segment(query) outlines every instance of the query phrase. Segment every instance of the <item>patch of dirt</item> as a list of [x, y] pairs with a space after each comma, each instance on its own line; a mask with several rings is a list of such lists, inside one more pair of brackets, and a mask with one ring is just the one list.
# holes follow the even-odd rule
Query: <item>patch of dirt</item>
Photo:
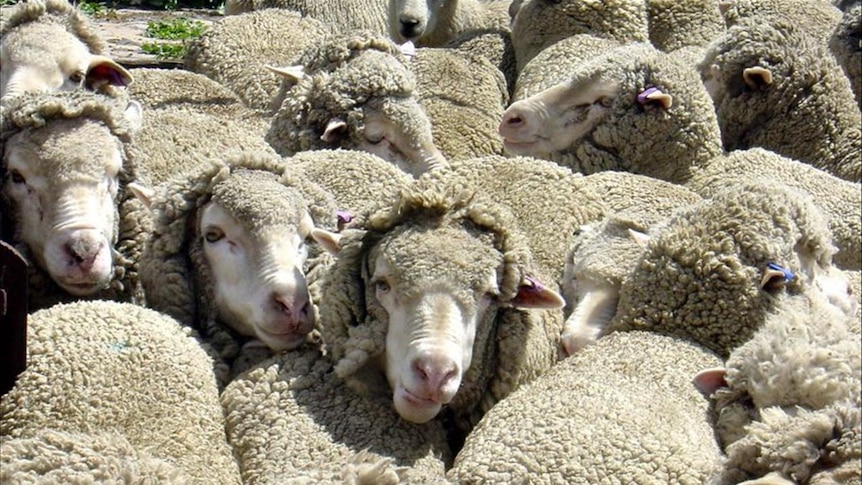
[[158, 59], [155, 55], [143, 53], [141, 45], [147, 43], [162, 43], [181, 42], [146, 37], [145, 33], [149, 22], [168, 21], [172, 19], [183, 18], [191, 20], [198, 20], [208, 26], [222, 17], [217, 11], [204, 9], [183, 9], [171, 11], [128, 8], [117, 8], [94, 16], [93, 21], [99, 28], [109, 47], [108, 55], [126, 67], [179, 67], [183, 64], [181, 59]]

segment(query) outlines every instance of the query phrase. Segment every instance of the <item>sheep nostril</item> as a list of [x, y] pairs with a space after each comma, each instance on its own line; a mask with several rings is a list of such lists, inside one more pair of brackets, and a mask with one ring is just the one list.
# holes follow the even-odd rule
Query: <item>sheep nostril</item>
[[517, 127], [523, 124], [523, 119], [520, 115], [516, 114], [510, 114], [512, 115], [507, 115], [503, 122], [510, 127]]

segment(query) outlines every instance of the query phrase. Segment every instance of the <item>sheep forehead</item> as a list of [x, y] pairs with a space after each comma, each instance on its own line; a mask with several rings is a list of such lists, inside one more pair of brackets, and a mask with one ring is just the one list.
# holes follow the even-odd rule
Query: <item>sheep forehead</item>
[[55, 120], [42, 128], [26, 130], [18, 133], [9, 140], [7, 150], [13, 149], [20, 155], [25, 156], [30, 169], [50, 177], [50, 181], [55, 184], [64, 183], [84, 177], [96, 176], [99, 180], [106, 171], [115, 174], [120, 170], [123, 159], [120, 143], [102, 123], [82, 118]]
[[303, 214], [307, 212], [307, 206], [303, 195], [294, 187], [288, 187], [280, 183], [277, 175], [269, 172], [253, 170], [237, 170], [229, 177], [212, 188], [212, 199], [254, 233], [273, 226], [299, 226]]
[[394, 232], [380, 242], [377, 247], [376, 255], [387, 263], [391, 275], [406, 292], [411, 288], [425, 288], [430, 283], [443, 283], [452, 288], [457, 288], [467, 292], [482, 293], [489, 291], [488, 281], [496, 281], [497, 272], [503, 261], [501, 253], [495, 249], [488, 239], [456, 227], [413, 227]]
[[353, 60], [347, 65], [337, 70], [332, 76], [330, 82], [339, 86], [346, 92], [353, 92], [367, 96], [402, 95], [409, 95], [415, 88], [415, 79], [407, 67], [391, 54], [373, 50], [364, 52]]

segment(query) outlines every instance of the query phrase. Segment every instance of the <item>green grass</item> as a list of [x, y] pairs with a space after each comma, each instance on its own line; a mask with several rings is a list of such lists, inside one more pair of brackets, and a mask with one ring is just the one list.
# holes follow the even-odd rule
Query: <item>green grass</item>
[[153, 55], [160, 59], [182, 59], [186, 51], [186, 41], [200, 37], [207, 27], [203, 22], [180, 17], [178, 18], [148, 23], [145, 33], [146, 37], [181, 42], [159, 43], [146, 43], [141, 46], [143, 52]]

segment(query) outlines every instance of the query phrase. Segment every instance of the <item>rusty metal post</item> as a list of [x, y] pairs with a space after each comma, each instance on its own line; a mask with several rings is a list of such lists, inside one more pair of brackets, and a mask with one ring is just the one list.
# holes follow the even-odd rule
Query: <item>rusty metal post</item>
[[4, 395], [13, 387], [18, 376], [26, 367], [27, 285], [27, 262], [13, 247], [4, 242], [0, 241], [0, 396]]

